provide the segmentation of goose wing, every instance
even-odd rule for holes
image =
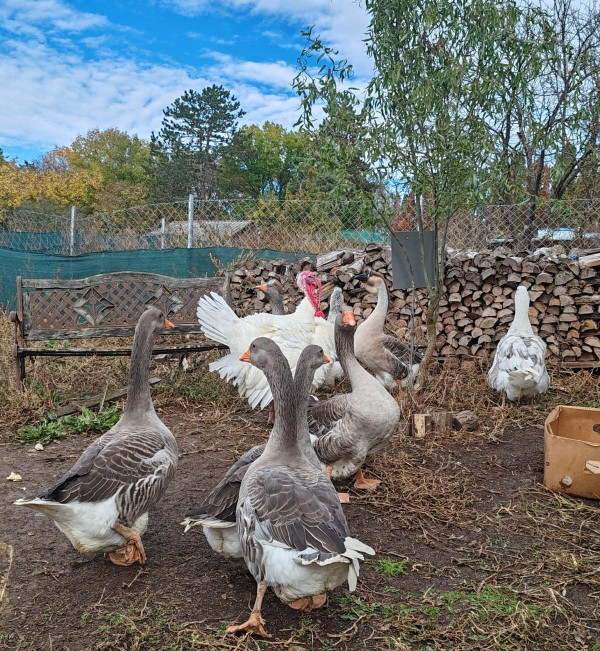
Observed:
[[[309,403],[307,412],[308,416],[309,431],[314,436],[320,437],[335,427],[343,418],[347,414],[350,407],[348,396],[347,394],[342,394],[333,397],[325,401],[315,401],[312,399]]]
[[[235,523],[236,519],[235,513],[239,495],[240,485],[250,465],[259,458],[264,450],[265,445],[261,444],[250,449],[231,466],[223,478],[205,499],[202,505],[186,513],[186,518],[193,520],[215,519]]]
[[[61,503],[68,503],[76,500],[80,502],[99,502],[115,495],[121,488],[135,485],[139,482],[155,485],[157,489],[164,485],[174,474],[177,463],[177,445],[173,438],[174,450],[167,450],[167,443],[164,436],[153,429],[122,433],[118,438],[107,439],[105,435],[96,440],[87,448],[73,467],[54,485],[39,497]],[[146,491],[146,499],[150,499],[149,495],[153,491]]]
[[[411,347],[395,337],[388,335],[383,335],[383,342],[384,348],[399,359],[406,364],[414,364],[421,363],[423,358],[423,353],[413,348],[411,352]]]
[[[252,528],[253,537],[260,542],[289,548],[301,552],[311,548],[322,554],[342,554],[345,550],[345,540],[349,534],[346,520],[336,493],[330,481],[318,471],[312,469],[307,472],[306,468],[297,471],[277,467],[258,470],[246,487],[247,492],[242,509],[243,517],[237,520],[242,529],[240,539],[246,540]]]
[[[238,317],[221,297],[214,293],[199,299],[197,315],[205,336],[229,346],[231,353],[209,364],[209,370],[218,372],[224,380],[233,382],[238,388],[239,393],[248,399],[251,406],[263,408],[271,402],[272,396],[268,383],[262,371],[251,365],[240,361],[239,357],[247,350],[253,340],[259,337],[266,337],[274,340],[280,347],[294,373],[297,361],[302,350],[310,344],[314,326],[314,310],[308,298],[304,298],[294,313],[290,315],[275,315],[267,313],[254,314],[242,319]]]
[[[516,335],[508,333],[499,341],[492,366],[488,374],[488,382],[493,389],[500,390],[505,389],[511,373],[529,373],[534,375],[538,381],[545,379],[545,363],[546,345],[541,338],[535,335]]]

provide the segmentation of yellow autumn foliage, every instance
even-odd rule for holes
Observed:
[[[102,189],[102,180],[84,171],[47,169],[41,170],[31,167],[19,167],[12,162],[7,162],[0,165],[0,207],[15,208],[27,203],[39,201],[50,201],[58,208],[64,208],[73,205],[83,208],[94,206],[96,194]]]

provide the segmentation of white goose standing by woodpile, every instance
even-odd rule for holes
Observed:
[[[546,345],[544,341],[534,333],[529,318],[529,296],[526,287],[520,285],[515,292],[515,315],[512,323],[506,334],[499,341],[492,366],[488,373],[488,383],[490,387],[502,393],[502,406],[505,406],[505,396],[511,401],[517,401],[524,397],[530,397],[544,392],[548,389],[550,381],[545,364]]]
[[[375,308],[372,312],[358,327],[355,335],[354,350],[357,358],[389,391],[398,386],[408,386],[417,375],[423,357],[421,353],[415,350],[395,337],[384,334],[384,327],[388,309],[389,299],[388,290],[384,277],[380,274],[369,269],[353,277],[361,281],[368,292],[378,294],[377,303]]]
[[[176,470],[178,458],[178,447],[174,436],[158,417],[154,409],[148,380],[150,356],[156,338],[167,328],[174,326],[153,306],[143,313],[136,326],[131,356],[129,384],[125,409],[118,423],[88,446],[74,466],[52,487],[35,497],[19,499],[14,503],[39,511],[54,521],[60,531],[66,535],[76,549],[83,553],[105,552],[110,560],[117,565],[129,565],[137,561],[142,564],[147,560],[141,538],[147,527],[149,510],[163,495]]]
[[[260,367],[267,377],[272,389],[276,413],[275,424],[263,453],[248,469],[241,483],[236,514],[237,529],[244,561],[257,583],[256,599],[249,618],[241,625],[228,627],[227,633],[250,632],[268,637],[261,613],[262,600],[269,585],[282,602],[295,609],[310,610],[326,603],[326,593],[347,581],[351,592],[355,589],[363,553],[374,554],[373,549],[351,536],[341,505],[331,482],[302,452],[298,438],[309,433],[298,429],[298,420],[306,418],[308,390],[302,395],[296,393],[290,367],[282,352],[273,340],[260,338],[253,342],[242,358]],[[317,346],[310,346],[304,354],[323,358],[323,349]]]
[[[305,271],[298,274],[297,285],[305,296],[293,314],[279,315],[259,313],[240,318],[235,314],[222,297],[214,292],[199,299],[197,314],[203,333],[211,339],[228,346],[231,353],[209,364],[210,371],[218,371],[221,377],[237,386],[239,393],[247,398],[252,407],[265,408],[272,400],[271,390],[265,376],[259,369],[240,361],[239,356],[247,350],[251,342],[258,337],[267,337],[278,344],[294,372],[301,351],[309,344],[320,345],[332,362],[316,372],[313,385],[315,389],[325,383],[330,383],[333,377],[339,376],[341,372],[335,349],[333,324],[326,321],[320,308],[321,282],[313,271]]]

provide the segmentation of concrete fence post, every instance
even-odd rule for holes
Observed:
[[[163,218],[161,218],[161,249],[165,249],[166,226],[166,220],[163,216]]]
[[[188,198],[188,227],[187,229],[188,233],[187,244],[187,248],[192,248],[193,242],[193,233],[194,211],[194,200],[195,198],[193,194],[190,194]]]
[[[76,211],[77,211],[76,206],[72,205],[70,211],[70,230],[69,251],[69,255],[72,256],[74,255],[75,243],[75,233]]]

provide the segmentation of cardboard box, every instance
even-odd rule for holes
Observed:
[[[544,469],[544,485],[551,490],[589,498],[600,499],[600,409],[558,405],[548,416],[545,422]]]

